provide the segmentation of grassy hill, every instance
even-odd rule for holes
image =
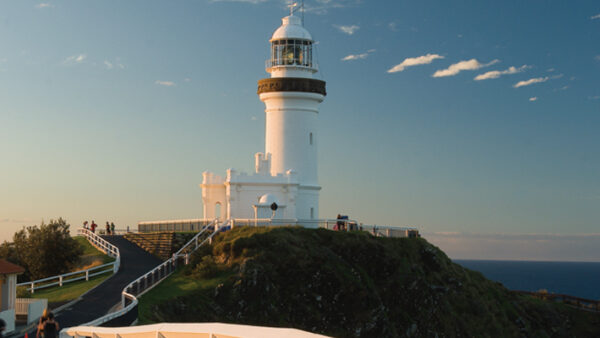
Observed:
[[[18,296],[26,298],[44,298],[48,299],[50,308],[55,308],[65,303],[77,298],[90,289],[98,285],[113,274],[108,272],[98,276],[92,277],[89,281],[81,280],[69,283],[65,283],[62,287],[56,286],[39,290],[32,294],[23,286],[18,288]],[[107,255],[97,249],[90,244],[85,237],[81,236],[73,237],[80,245],[83,252],[78,261],[71,272],[87,269],[114,261],[114,258]],[[69,277],[65,279],[77,277],[79,275]],[[50,282],[55,282],[55,279]]]
[[[139,310],[142,323],[157,322],[223,322],[297,328],[338,337],[461,336],[493,337],[500,336],[600,336],[600,315],[573,309],[561,304],[551,303],[512,293],[499,284],[485,279],[483,275],[455,264],[440,250],[423,239],[393,238],[376,238],[364,232],[347,233],[291,227],[277,228],[260,228],[242,227],[215,237],[212,245],[201,248],[193,257],[192,262],[153,290],[142,297]]]

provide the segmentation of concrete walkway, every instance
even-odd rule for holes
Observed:
[[[161,260],[153,256],[127,240],[120,236],[102,236],[105,240],[118,247],[121,257],[121,265],[118,273],[114,275],[86,294],[78,301],[58,313],[56,317],[61,329],[67,327],[77,326],[95,319],[108,313],[110,309],[121,301],[121,292],[128,284],[160,264]],[[29,337],[35,337],[35,330],[29,333]]]

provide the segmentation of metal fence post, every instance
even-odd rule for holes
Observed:
[[[32,295],[34,293],[34,289],[35,285],[33,281],[31,284],[31,291]]]
[[[87,282],[88,280],[89,282],[89,270],[86,270],[85,278]]]

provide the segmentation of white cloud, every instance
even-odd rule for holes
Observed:
[[[332,25],[336,28],[343,33],[350,35],[353,35],[360,27],[357,25]]]
[[[244,3],[257,4],[262,3],[267,1],[269,0],[210,0],[210,2],[237,2]]]
[[[514,85],[512,86],[515,88],[532,85],[532,84],[545,82],[549,80],[549,77],[541,77],[537,78],[532,78],[528,80],[520,81]]]
[[[346,56],[341,59],[343,61],[349,61],[362,59],[366,59],[369,55],[371,53],[375,52],[375,49],[371,49],[366,52],[367,53],[355,54],[351,54]]]
[[[588,99],[592,100],[596,100],[600,99],[600,95],[595,95],[597,96],[589,96]]]
[[[554,72],[555,70],[555,68],[551,68],[547,69],[547,72]]]
[[[498,78],[503,75],[514,74],[522,72],[526,69],[530,67],[526,65],[524,65],[518,68],[512,66],[505,70],[501,71],[490,71],[483,74],[480,74],[475,77],[474,80],[479,81],[481,80],[494,79]]]
[[[392,31],[398,31],[397,24],[396,22],[391,22],[389,23],[388,24],[388,29]]]
[[[163,86],[171,87],[177,85],[174,82],[170,81],[165,81],[157,80],[156,79],[155,84]]]
[[[597,61],[600,61],[600,55],[597,55],[593,58]]]
[[[184,82],[188,83],[192,81],[192,79],[190,78],[184,78]]]
[[[66,58],[63,62],[63,64],[70,64],[79,63],[77,64],[83,63],[87,56],[86,54],[76,54],[78,55],[73,55]]]
[[[538,99],[538,97],[530,97],[529,100],[531,102],[537,101]]]
[[[600,19],[600,13],[591,17],[590,18],[590,19],[595,20],[596,19]]]
[[[125,69],[125,65],[119,62],[121,60],[118,58],[116,58],[116,61],[112,62],[108,60],[105,60],[103,63],[105,66],[107,70],[111,70],[115,68],[115,67],[119,69]]]
[[[389,73],[401,72],[407,67],[428,64],[432,63],[436,59],[444,59],[444,56],[436,54],[428,54],[422,56],[411,58],[407,58],[401,63],[394,66],[387,71]]]
[[[434,73],[431,77],[443,77],[454,76],[462,71],[467,70],[476,70],[488,66],[492,65],[500,61],[496,59],[486,64],[481,63],[475,59],[465,60],[451,65],[446,69],[439,70]]]
[[[474,259],[527,260],[542,260],[559,261],[563,260],[580,261],[600,261],[600,256],[597,245],[600,238],[600,233],[556,234],[515,233],[511,234],[501,233],[454,233],[435,232],[431,233],[423,232],[423,237],[443,250],[453,259]]]
[[[322,15],[327,14],[329,9],[337,9],[341,8],[354,7],[360,4],[362,0],[316,0],[312,2],[317,4],[313,5],[304,3],[305,12],[313,13],[318,15]]]
[[[40,3],[38,4],[34,7],[38,9],[49,8],[54,8],[54,5],[53,5],[49,3]]]
[[[352,54],[348,55],[341,59],[343,61],[348,61],[361,59],[365,59],[367,58],[369,54],[367,53],[363,53],[361,54]]]

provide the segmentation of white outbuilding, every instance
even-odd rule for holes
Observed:
[[[319,215],[319,195],[321,188],[318,183],[317,166],[318,124],[319,105],[324,99],[326,92],[324,81],[313,78],[319,69],[313,54],[314,42],[311,35],[303,26],[301,18],[292,13],[282,19],[282,24],[273,34],[270,40],[271,46],[270,56],[266,64],[266,70],[271,76],[258,81],[257,93],[266,106],[265,151],[255,154],[255,171],[251,173],[243,173],[228,168],[225,178],[209,172],[203,172],[202,193],[204,218],[237,219],[270,218],[304,220],[318,219]]]

